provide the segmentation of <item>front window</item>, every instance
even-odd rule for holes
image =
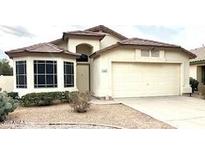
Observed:
[[[50,87],[57,87],[57,62],[55,61],[34,61],[34,86],[35,88]]]
[[[64,87],[73,87],[74,85],[74,64],[71,62],[64,62]]]
[[[16,61],[16,88],[27,88],[27,76],[26,65],[26,61]]]

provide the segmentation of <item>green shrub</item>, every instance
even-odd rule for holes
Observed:
[[[69,103],[70,92],[68,91],[64,91],[66,92],[57,92],[53,95],[56,95],[54,96],[54,100],[59,100],[63,103]]]
[[[14,99],[19,99],[19,96],[17,92],[11,92],[7,93],[9,97],[13,98]]]
[[[69,104],[71,108],[73,108],[74,111],[80,113],[82,113],[87,112],[87,111],[90,107],[90,102],[89,104],[90,98],[90,94],[88,93],[76,92],[72,92],[70,95],[70,104]]]
[[[0,122],[4,121],[9,112],[13,112],[17,107],[17,104],[15,100],[10,97],[7,97],[9,96],[5,93],[0,93]]]
[[[69,92],[67,91],[63,92],[47,92],[37,93],[33,93],[27,94],[21,97],[20,102],[21,105],[25,107],[34,106],[45,106],[54,104],[55,101],[58,100],[61,102],[66,103],[64,102],[69,102]]]
[[[198,87],[199,83],[198,81],[191,77],[190,78],[190,85],[192,89],[192,93],[194,93],[194,91],[198,91]]]

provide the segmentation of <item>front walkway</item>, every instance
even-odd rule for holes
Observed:
[[[129,98],[117,99],[114,101],[120,102],[128,106],[147,114],[157,119],[165,122],[177,128],[205,128],[205,100],[198,98],[182,96],[171,96],[167,97],[158,97],[136,98]]]

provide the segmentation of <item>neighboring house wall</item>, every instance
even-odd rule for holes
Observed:
[[[200,82],[198,83],[202,83],[202,70],[201,66],[197,66],[197,80]]]
[[[116,43],[116,42],[121,41],[119,39],[109,34],[105,34],[107,35],[101,40],[100,47],[100,49],[102,49],[106,47]]]
[[[199,81],[199,84],[203,84],[202,81],[202,67],[204,67],[204,64],[200,64],[198,65],[190,65],[190,77],[191,77]]]
[[[100,97],[112,96],[112,62],[137,62],[158,63],[175,63],[180,65],[180,84],[181,82],[180,90],[181,90],[180,94],[188,92],[190,92],[191,89],[189,85],[189,59],[188,55],[185,54],[180,51],[168,51],[170,50],[165,51],[161,50],[160,53],[160,57],[155,58],[153,57],[149,57],[147,58],[141,57],[141,50],[139,49],[120,48],[116,48],[112,50],[111,50],[107,53],[105,53],[102,55],[98,57],[93,60],[94,68],[97,68],[99,72],[95,74],[94,72],[93,76],[94,78],[98,78],[98,82],[93,82],[92,88],[94,86],[93,91],[94,95]]]
[[[20,97],[21,96],[24,95],[28,93],[37,92],[46,92],[65,91],[75,91],[77,90],[76,85],[76,61],[75,59],[71,59],[59,57],[50,57],[48,53],[47,57],[38,56],[32,57],[25,57],[15,58],[13,59],[14,63],[13,72],[14,70],[14,76],[16,76],[16,65],[15,67],[16,61],[19,61],[26,60],[27,72],[27,88],[16,88],[16,78],[14,78],[14,91],[18,92]],[[57,61],[57,87],[51,88],[34,88],[34,60],[46,60]],[[65,88],[64,85],[64,61],[69,62],[73,62],[74,64],[74,87],[69,87]]]
[[[0,85],[1,91],[12,92],[14,88],[14,82],[13,84],[14,79],[14,76],[0,76]]]
[[[190,77],[195,78],[193,79],[197,79],[197,65],[190,65]]]

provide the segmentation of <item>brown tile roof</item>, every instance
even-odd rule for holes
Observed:
[[[118,42],[114,44],[104,48],[93,53],[89,56],[90,58],[95,57],[101,54],[102,53],[106,52],[110,50],[120,46],[120,43]]]
[[[80,30],[76,31],[64,32],[67,34],[81,35],[95,36],[105,36],[105,34],[100,32],[84,31],[81,31]]]
[[[47,43],[55,44],[60,42],[64,40],[62,38],[58,38],[60,39],[53,40]]]
[[[190,50],[190,52],[191,52],[197,56],[197,57],[191,60],[190,61],[191,64],[201,63],[205,63],[205,47],[201,47],[199,48],[198,48]]]
[[[130,38],[132,39],[128,39],[121,41],[117,42],[117,43],[107,47],[98,51],[97,51],[91,55],[90,56],[90,57],[94,57],[101,54],[102,53],[110,50],[111,49],[121,46],[129,45],[130,46],[140,47],[145,46],[154,47],[171,48],[178,48],[182,50],[184,52],[188,54],[190,58],[195,58],[196,56],[196,55],[181,47],[176,45],[165,43],[151,40],[136,38]]]
[[[148,46],[152,46],[167,47],[179,47],[179,46],[171,44],[161,42],[150,40],[138,38],[129,38],[131,39],[127,39],[119,42],[121,44],[129,45],[133,45]]]
[[[101,32],[98,32],[86,31],[87,30],[83,31],[77,30],[79,31],[75,31],[65,32],[64,31],[63,36],[69,36],[67,37],[72,36],[84,36],[91,37],[95,37],[100,40],[104,38],[106,34]]]
[[[51,43],[38,43],[40,44],[36,44],[31,46],[20,48],[14,50],[6,51],[5,53],[10,57],[12,57],[14,54],[19,53],[25,52],[30,53],[61,53],[73,56],[78,56],[76,57],[80,56],[79,54],[75,53],[65,50],[62,49],[55,45]]]
[[[107,33],[112,35],[120,39],[120,40],[124,40],[128,38],[115,31],[103,25],[99,25],[88,29],[86,29],[86,31],[101,32]]]

